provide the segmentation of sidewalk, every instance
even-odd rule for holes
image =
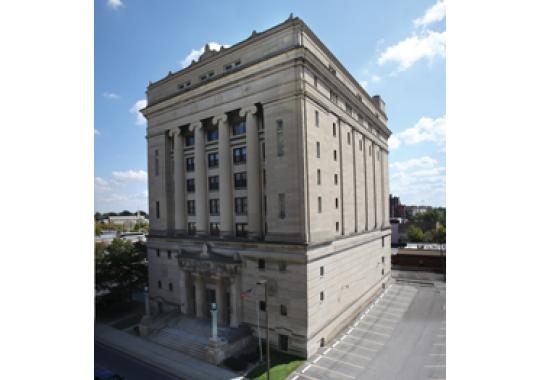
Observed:
[[[95,323],[94,332],[94,339],[98,342],[123,352],[147,364],[161,369],[173,375],[183,379],[205,379],[221,379],[226,380],[243,378],[233,372],[196,359],[183,353],[171,350],[159,345],[102,324]]]

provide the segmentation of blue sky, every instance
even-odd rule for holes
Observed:
[[[145,121],[137,111],[144,105],[146,84],[182,68],[182,62],[190,55],[194,57],[207,41],[230,46],[248,37],[253,30],[262,31],[285,20],[291,12],[304,20],[371,96],[379,93],[386,102],[389,126],[393,133],[390,142],[390,192],[399,196],[404,204],[446,205],[446,170],[445,49],[446,45],[445,4],[441,0],[393,1],[255,1],[95,0],[94,43],[95,183],[95,210],[100,212],[142,209],[147,210]]]

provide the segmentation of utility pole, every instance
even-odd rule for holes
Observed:
[[[265,293],[265,301],[266,323],[266,350],[267,356],[266,354],[267,364],[267,380],[270,380],[270,348],[269,325],[269,313],[268,296],[267,281],[265,280],[261,280],[257,281],[258,286],[259,285],[264,285]]]

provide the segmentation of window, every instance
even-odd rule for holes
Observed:
[[[339,232],[339,222],[336,222],[336,232]]]
[[[347,141],[350,146],[351,143],[351,135],[349,131],[347,134]]]
[[[385,259],[385,258],[383,255],[381,258],[381,261],[384,265]]]
[[[335,198],[335,208],[338,209],[339,207],[339,199],[337,198]]]
[[[329,70],[333,75],[337,75],[337,73],[335,69],[334,67],[333,69],[333,67],[329,65]]]
[[[337,94],[332,91],[330,91],[330,98],[333,103],[336,104],[338,103],[338,98]]]
[[[208,79],[214,76],[214,71],[210,71],[210,72],[204,74],[199,77],[201,81],[207,80]]]
[[[236,198],[235,199],[235,214],[238,215],[247,215],[247,198],[245,197],[238,197]]]
[[[262,146],[262,156],[264,162],[266,156],[265,149],[265,144],[263,141]]]
[[[245,134],[246,130],[246,125],[245,120],[241,119],[234,123],[232,127],[234,136],[238,135]]]
[[[219,157],[218,153],[210,153],[208,156],[208,167],[210,168],[214,168],[219,166]]]
[[[220,214],[219,207],[219,199],[210,199],[209,201],[210,215],[218,215]]]
[[[336,137],[337,135],[336,123],[333,123],[333,136]]]
[[[381,239],[382,247],[386,246],[385,245],[385,239],[383,236]]]
[[[317,158],[320,158],[320,142],[316,142],[316,152]]]
[[[265,310],[266,312],[266,303],[263,301],[259,301],[259,310],[264,312]]]
[[[233,65],[232,64],[228,64],[224,66],[224,71],[228,71],[232,69],[233,67]]]
[[[316,127],[319,127],[319,113],[316,109],[315,114],[315,123]]]
[[[320,301],[324,301],[324,293],[322,290],[320,293]]]
[[[210,234],[214,236],[219,236],[220,229],[219,228],[219,223],[210,223]]]
[[[320,185],[321,185],[321,173],[320,169],[317,169],[317,184]]]
[[[195,179],[191,178],[193,179],[187,179],[186,183],[187,187],[187,192],[194,192],[195,190]]]
[[[265,270],[266,266],[266,263],[264,259],[258,259],[258,269],[261,270]]]
[[[242,172],[238,173],[234,173],[234,183],[235,189],[245,189],[247,186],[247,177],[246,172]]]
[[[188,234],[191,235],[195,235],[196,231],[196,224],[192,222],[191,222],[187,224],[188,226]]]
[[[207,140],[208,142],[215,141],[219,139],[219,133],[218,128],[215,127],[213,128],[208,129],[207,134]]]
[[[158,288],[161,289],[162,288],[162,284],[161,280],[158,280]]]
[[[325,345],[325,338],[321,338],[320,343],[320,347],[324,347]]]
[[[284,154],[284,150],[283,131],[283,121],[281,120],[277,120],[276,123],[276,131],[277,139],[276,137],[277,151],[277,156],[281,158]]]
[[[278,265],[280,273],[281,272],[285,272],[287,268],[287,263],[283,261],[280,261]]]
[[[245,223],[237,223],[236,226],[236,236],[239,237],[246,237],[247,235],[247,224]]]
[[[185,136],[185,143],[186,147],[189,146],[193,146],[195,141],[194,134],[192,133],[190,133]]]
[[[240,147],[242,148],[237,148],[233,149],[233,160],[234,164],[238,164],[245,163],[246,161],[246,147]]]
[[[208,176],[209,191],[218,191],[219,189],[219,176],[210,176],[209,178]]]
[[[195,167],[195,162],[193,157],[191,157],[186,159],[186,171],[188,172],[190,172],[194,171]]]
[[[168,259],[171,259],[172,257],[171,251],[169,249],[167,252]]]
[[[158,176],[159,174],[159,151],[157,150],[155,150],[154,166],[155,172],[155,176]]]
[[[178,90],[181,90],[189,88],[191,85],[191,81],[188,81],[178,85]]]
[[[323,277],[324,275],[324,266],[320,266],[320,276]]]
[[[279,343],[279,349],[282,351],[288,351],[288,337],[287,335],[279,334],[278,345]]]
[[[337,161],[337,150],[334,150],[333,153],[334,161]]]
[[[187,214],[190,215],[196,215],[195,202],[194,200],[188,200],[187,203]]]
[[[381,270],[381,275],[384,275],[384,269]]]
[[[280,306],[280,314],[283,316],[287,316],[287,306],[282,304]]]
[[[156,201],[156,219],[160,219],[160,212],[159,201]]]
[[[318,212],[321,213],[322,211],[322,197],[319,196],[318,199]]]
[[[279,207],[279,217],[280,219],[284,219],[286,217],[285,210],[285,195],[284,193],[280,193],[279,195],[278,193]]]
[[[156,256],[159,257],[160,257],[160,249],[156,249]]]
[[[338,185],[338,174],[334,174],[334,181],[335,185]]]
[[[169,291],[173,291],[173,284],[169,282]]]

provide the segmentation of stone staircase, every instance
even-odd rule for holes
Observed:
[[[206,360],[206,355],[208,340],[208,338],[204,338],[199,336],[190,334],[178,329],[166,327],[150,335],[149,339],[154,342],[168,348],[185,353],[189,355],[202,360]]]

